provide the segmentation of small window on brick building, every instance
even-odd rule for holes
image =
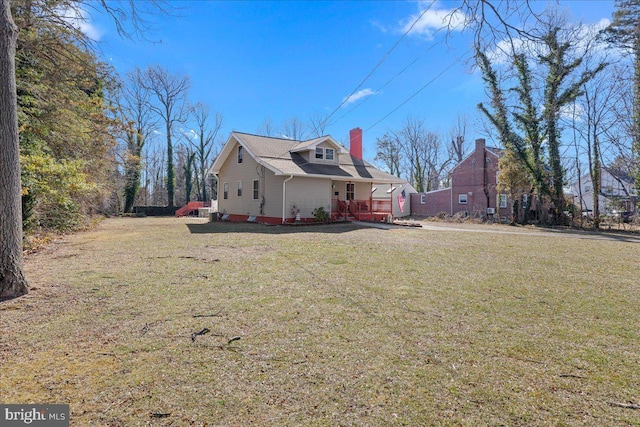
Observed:
[[[426,195],[422,194],[424,195],[421,195],[421,197],[420,201],[422,205],[426,204]]]
[[[507,208],[507,195],[505,194],[500,194],[499,197],[499,207],[502,209]]]
[[[459,194],[458,201],[459,204],[467,204],[467,194]]]

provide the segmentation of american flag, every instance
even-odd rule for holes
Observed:
[[[401,212],[404,212],[404,206],[406,198],[405,190],[404,189],[398,197],[398,201],[399,207]]]

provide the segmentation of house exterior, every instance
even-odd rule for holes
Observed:
[[[395,217],[410,215],[410,194],[416,191],[405,181],[378,169],[362,159],[362,130],[357,128],[350,131],[350,149],[348,150],[330,136],[325,136],[304,141],[268,137],[236,132],[232,132],[210,171],[216,175],[218,184],[218,211],[234,222],[247,220],[273,224],[314,221],[314,210],[321,207],[334,219],[353,219],[371,221],[387,221]],[[406,199],[401,210],[400,201],[403,190]]]
[[[501,149],[486,147],[485,139],[476,139],[474,151],[452,169],[449,187],[425,193],[411,195],[411,214],[418,216],[435,216],[441,213],[452,215],[459,213],[465,213],[470,215],[491,216],[496,215],[505,216],[512,212],[512,204],[505,194],[498,194],[497,190],[498,176],[498,160],[501,154]]]
[[[623,211],[633,211],[638,194],[634,184],[631,181],[631,177],[619,176],[604,168],[601,171],[600,183],[599,206],[600,213],[605,214],[612,214]],[[573,197],[574,203],[582,212],[591,213],[594,207],[594,200],[596,196],[594,189],[593,181],[590,174],[586,174],[576,181],[571,184],[571,192]]]

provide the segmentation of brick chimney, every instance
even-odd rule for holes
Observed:
[[[485,139],[476,139],[476,149],[475,147],[476,152],[484,152],[484,151],[486,147],[486,143]]]
[[[362,160],[362,128],[355,128],[350,131],[350,154],[354,159]]]

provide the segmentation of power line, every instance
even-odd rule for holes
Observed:
[[[324,120],[321,125],[323,125],[345,104],[350,97],[354,95],[373,74],[382,64],[388,57],[391,53],[400,43],[421,19],[427,11],[429,11],[435,2],[435,0],[433,0],[425,10],[424,9],[411,25],[391,48],[382,58],[378,63],[367,75],[353,91],[346,97],[342,101]]]
[[[425,89],[432,83],[440,77],[446,72],[454,66],[458,61],[457,59],[448,66],[438,74],[419,89],[415,92],[399,105],[390,112],[363,131],[367,132],[394,113],[406,104],[412,99]]]
[[[394,80],[402,74],[417,62],[424,57],[437,45],[441,43],[434,43],[421,55],[417,57],[410,63],[404,68],[386,82],[381,86],[374,91],[377,93],[383,89]],[[370,97],[366,97],[352,108],[344,114],[332,122],[331,126],[341,120],[359,107],[366,102],[372,98]]]

